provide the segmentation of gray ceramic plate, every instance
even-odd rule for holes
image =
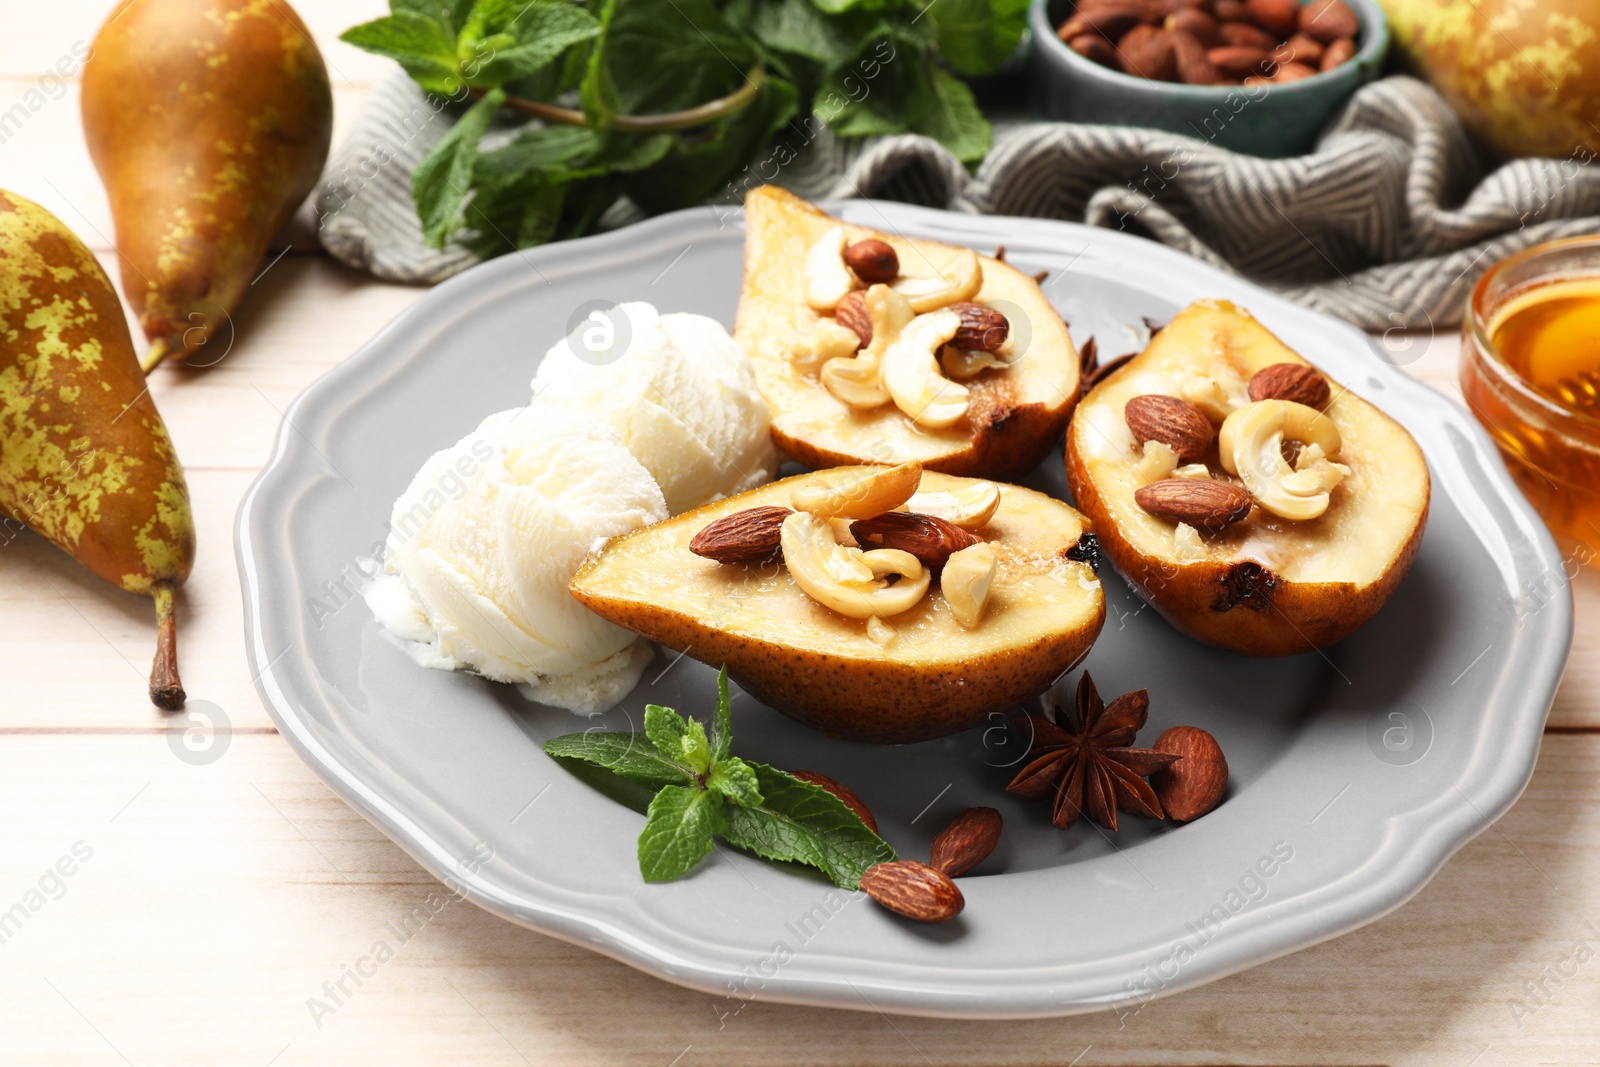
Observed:
[[[1217,735],[1233,767],[1231,798],[1214,813],[1186,827],[1159,826],[1130,817],[1115,838],[1085,823],[1064,834],[1049,827],[1044,809],[1002,793],[1019,753],[997,728],[904,748],[832,742],[741,696],[734,704],[737,751],[781,766],[822,771],[854,786],[903,855],[920,856],[946,820],[972,804],[1000,807],[1007,827],[1000,850],[962,883],[968,906],[958,921],[932,928],[907,923],[810,875],[723,850],[678,883],[643,886],[633,850],[642,817],[582,784],[541,753],[543,740],[585,726],[571,714],[526,703],[509,687],[416,667],[382,638],[352,587],[385,528],[390,505],[423,460],[495,411],[523,402],[538,359],[586,301],[642,300],[731,322],[740,279],[740,216],[694,209],[607,235],[501,258],[437,287],[298,399],[288,414],[272,459],[243,502],[236,527],[249,653],[264,702],[286,738],[329,785],[438,876],[496,915],[595,949],[678,984],[739,997],[952,1017],[1041,1017],[1132,1003],[1199,984],[1351,930],[1403,904],[1458,848],[1510,806],[1528,781],[1571,637],[1569,604],[1536,594],[1556,587],[1560,556],[1477,427],[1461,410],[1382,361],[1363,334],[1156,244],[1113,232],[1039,220],[963,216],[860,200],[837,208],[851,221],[983,248],[1003,242],[1023,270],[1051,270],[1046,289],[1080,340],[1093,333],[1108,356],[1134,348],[1140,316],[1164,319],[1195,297],[1228,297],[1248,307],[1297,350],[1407,425],[1426,451],[1434,479],[1433,514],[1413,570],[1384,610],[1358,634],[1327,652],[1262,662],[1206,648],[1174,632],[1107,570],[1108,624],[1087,662],[1104,694],[1147,685],[1153,706],[1144,741],[1172,724],[1198,724]],[[715,689],[710,668],[663,654],[608,727],[638,725],[646,701],[704,713]],[[1053,450],[1030,484],[1064,495],[1062,458]]]

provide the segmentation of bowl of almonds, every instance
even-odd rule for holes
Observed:
[[[1310,151],[1321,128],[1357,88],[1378,75],[1390,40],[1386,18],[1376,0],[1172,0],[1035,0],[1032,10],[1033,50],[1031,71],[1033,108],[1043,118],[1082,123],[1143,126],[1179,133],[1238,152],[1280,158]]]

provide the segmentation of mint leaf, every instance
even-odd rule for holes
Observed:
[[[598,37],[601,31],[601,23],[582,8],[563,3],[516,0],[509,4],[496,0],[496,7],[505,9],[489,11],[484,30],[499,42],[478,65],[477,69],[468,71],[475,84],[499,85],[535,74],[562,55],[573,46]],[[479,2],[478,11],[483,10],[486,4]]]
[[[719,763],[728,758],[731,752],[732,731],[731,726],[731,702],[729,690],[727,669],[725,665],[719,671],[717,682],[718,698],[708,733],[712,760]]]
[[[461,82],[456,60],[456,43],[443,24],[427,16],[411,11],[400,11],[395,14],[355,26],[341,34],[340,39],[361,49],[396,60],[426,91],[450,95],[460,90]]]
[[[763,800],[758,806],[729,805],[725,814],[726,824],[723,836],[732,844],[770,859],[800,862],[819,868],[839,887],[856,890],[863,872],[874,864],[895,860],[896,852],[831,793],[764,764],[744,761],[755,774]]]
[[[655,751],[649,739],[644,734],[597,731],[565,735],[549,740],[543,750],[550,756],[567,760],[578,760],[601,767],[631,782],[651,788],[688,785],[695,780],[689,767],[663,757]]]
[[[707,789],[723,796],[738,805],[757,806],[763,802],[756,773],[746,762],[736,757],[727,757],[716,764],[707,780]]]
[[[682,743],[688,729],[688,720],[673,709],[658,705],[651,704],[646,706],[644,715],[645,733],[661,755],[670,760],[682,762],[683,747]]]
[[[641,873],[646,882],[661,882],[679,877],[695,867],[714,848],[714,836],[725,828],[722,810],[725,802],[722,796],[696,787],[667,786],[659,792],[649,807],[645,826],[639,837],[637,850]]]
[[[474,0],[460,0],[456,2],[449,0],[390,0],[390,10],[397,15],[406,13],[418,15],[438,23],[453,38],[469,17],[474,5]]]
[[[479,143],[495,110],[504,100],[504,92],[495,88],[467,110],[452,128],[418,164],[412,175],[413,198],[417,206],[425,241],[433,247],[442,249],[448,239],[458,227],[461,206],[468,195]]]
[[[924,107],[912,122],[912,128],[938,141],[963,163],[974,164],[982,160],[992,146],[992,129],[980,111],[969,87],[958,78],[941,69],[934,68],[930,72],[933,94],[924,101]]]
[[[945,60],[958,72],[968,75],[984,75],[999,67],[1015,51],[1027,25],[1029,0],[938,0],[925,9],[937,27],[939,49]]]
[[[607,59],[612,24],[616,16],[617,0],[607,0],[600,16],[601,30],[594,43],[580,88],[580,101],[589,125],[598,130],[609,130],[621,108],[616,86],[611,77]]]

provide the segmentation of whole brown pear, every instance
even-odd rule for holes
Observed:
[[[212,336],[227,337],[233,313],[259,269],[269,243],[310,191],[326,160],[332,128],[331,92],[323,59],[301,21],[284,0],[122,0],[100,31],[83,74],[82,117],[89,149],[110,196],[125,292],[151,345],[143,363],[148,371],[169,354],[204,364],[222,357],[198,355]]]
[[[96,575],[127,590],[155,598],[160,632],[150,683],[151,701],[168,710],[182,707],[185,697],[177,671],[174,589],[186,579],[194,562],[195,536],[186,483],[166,429],[145,384],[121,304],[95,257],[59,219],[33,202],[0,189],[0,509],[9,525],[24,524],[73,555]]]

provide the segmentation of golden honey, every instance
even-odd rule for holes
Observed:
[[[1557,536],[1600,550],[1600,239],[1582,238],[1539,246],[1508,258],[1485,275],[1475,288],[1464,324],[1461,384],[1465,401],[1498,444],[1515,480]]]

